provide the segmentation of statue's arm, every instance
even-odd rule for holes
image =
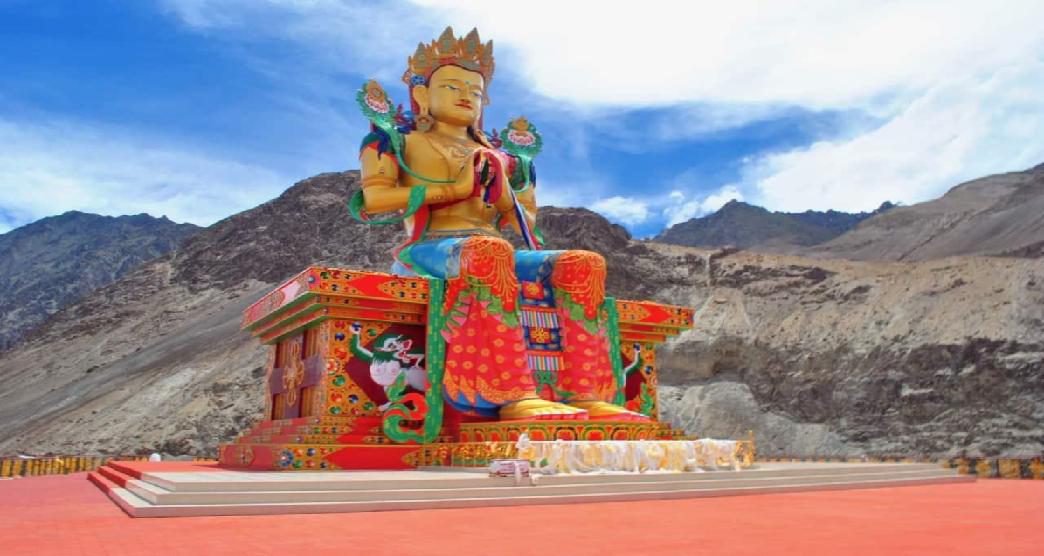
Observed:
[[[535,183],[530,187],[516,195],[519,200],[519,203],[522,207],[527,224],[531,230],[535,229],[536,225],[537,206],[535,196]],[[517,221],[515,225],[517,229]]]
[[[512,157],[511,181],[517,198],[522,208],[522,215],[530,230],[536,231],[537,207],[535,197],[535,183],[536,179],[533,160],[542,149],[542,139],[535,126],[524,117],[519,117],[510,121],[505,129],[500,133],[501,149]],[[512,211],[510,216],[505,215],[505,221],[510,223],[516,231],[521,233],[519,220],[512,206],[507,208]]]
[[[535,229],[536,224],[537,206],[535,196],[535,184],[532,184],[521,191],[516,191],[515,195],[519,202],[523,210],[524,217],[530,229]],[[514,205],[511,201],[509,195],[503,195],[501,200],[497,203],[498,212],[504,217],[504,221],[509,223],[516,233],[521,234],[521,230],[514,211]]]
[[[377,146],[365,146],[360,154],[362,185],[366,211],[370,213],[386,212],[406,208],[409,195],[408,189],[398,187],[398,168],[393,153],[380,153]]]
[[[363,146],[360,156],[364,205],[366,212],[373,214],[405,209],[409,201],[411,188],[399,186],[400,170],[395,154],[389,151],[382,152],[381,144],[376,141]],[[471,193],[473,186],[473,170],[469,164],[453,184],[427,184],[423,204],[436,204],[464,198]]]

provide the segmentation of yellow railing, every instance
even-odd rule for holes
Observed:
[[[941,460],[925,458],[891,457],[844,458],[836,457],[758,457],[755,462],[866,462],[887,463],[933,463],[958,470],[961,474],[975,475],[981,478],[1035,479],[1044,481],[1044,458],[962,458]],[[20,458],[0,458],[0,479],[74,473],[95,470],[111,461],[147,461],[149,456],[134,455],[130,456],[55,456],[26,459]],[[461,464],[484,465],[493,459],[513,457],[515,449],[513,443],[481,443],[426,444],[414,457],[412,463],[419,466]],[[754,442],[741,442],[736,453],[745,466],[755,463]],[[214,458],[196,457],[192,461],[210,461]]]
[[[135,455],[131,456],[53,456],[34,458],[0,458],[0,479],[74,473],[95,470],[111,461],[148,461],[148,456]],[[208,458],[195,458],[195,461],[200,461]]]
[[[987,458],[973,457],[949,459],[914,458],[898,456],[869,456],[865,458],[817,457],[799,457],[777,456],[775,457],[758,457],[757,462],[846,462],[855,463],[860,462],[883,463],[929,463],[938,464],[946,468],[956,469],[960,474],[973,475],[982,478],[1029,479],[1044,480],[1044,457],[1004,458]]]

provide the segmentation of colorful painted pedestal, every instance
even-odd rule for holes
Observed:
[[[430,444],[395,443],[384,434],[381,405],[388,401],[384,389],[371,378],[370,365],[351,348],[352,334],[359,334],[360,343],[373,349],[392,338],[411,353],[424,353],[429,286],[426,279],[333,268],[311,266],[245,310],[242,326],[269,347],[264,420],[234,443],[221,446],[219,459],[224,466],[271,470],[364,469],[402,469],[433,465],[480,465],[493,458],[512,456],[515,441],[523,431],[533,440],[631,440],[680,438],[682,433],[658,422],[568,421],[479,421],[445,407],[441,430]],[[624,388],[627,407],[657,417],[655,347],[670,337],[693,326],[693,309],[646,302],[617,300],[619,351],[624,365],[632,367]],[[530,337],[545,333],[538,315],[526,315],[523,307],[522,321]],[[529,359],[548,358],[547,350],[530,350]],[[635,345],[640,346],[640,367],[634,370]]]

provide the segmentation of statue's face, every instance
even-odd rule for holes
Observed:
[[[438,69],[432,74],[427,88],[428,106],[431,116],[439,121],[455,125],[465,126],[475,124],[481,114],[484,97],[484,77],[479,73],[467,70],[457,66],[449,65]]]

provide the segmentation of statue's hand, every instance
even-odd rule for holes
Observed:
[[[464,165],[455,182],[447,187],[447,193],[450,200],[454,201],[468,198],[474,191],[476,164],[471,158]]]
[[[476,172],[482,173],[484,168],[487,175],[497,170],[496,167],[489,159],[490,156],[496,156],[482,151],[477,157],[472,158],[465,162],[453,184],[446,185],[444,190],[440,191],[450,201],[456,201],[466,199],[476,193],[475,185],[477,177]],[[486,187],[485,183],[481,187]]]

